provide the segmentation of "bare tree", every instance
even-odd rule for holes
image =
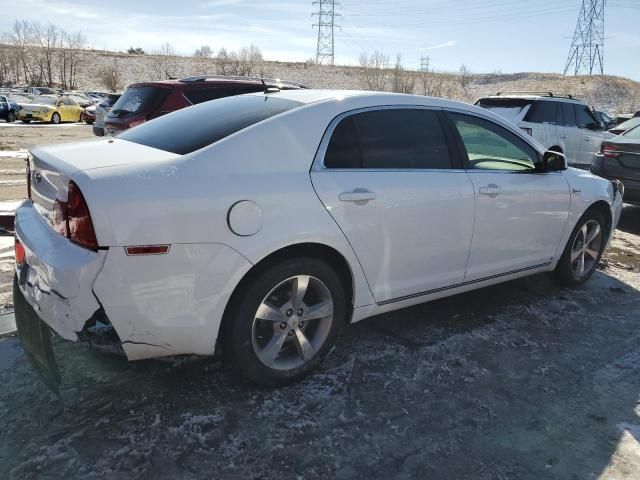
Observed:
[[[153,58],[153,74],[154,78],[160,80],[170,78],[176,78],[178,75],[178,68],[174,58],[176,54],[174,47],[170,43],[166,42],[159,49],[152,52]]]
[[[471,80],[471,75],[472,75],[469,69],[463,64],[462,64],[459,70],[458,76],[458,80],[461,86],[465,92]]]
[[[392,79],[392,91],[398,93],[413,93],[415,84],[415,78],[408,72],[407,72],[402,64],[400,53],[397,53],[396,62],[393,70]]]
[[[102,84],[106,88],[110,91],[114,92],[120,89],[123,85],[121,71],[117,62],[115,58],[111,65],[103,67],[99,72],[99,77]]]
[[[227,52],[226,48],[221,48],[217,56],[218,72],[223,75],[247,76],[256,75],[262,75],[264,70],[264,62],[262,54],[259,48],[253,44],[248,47],[243,47],[237,52],[235,51]]]
[[[206,45],[202,45],[200,48],[196,49],[194,55],[195,57],[204,58],[209,58],[213,55],[213,51],[210,46]]]
[[[376,50],[369,56],[365,51],[360,55],[359,64],[361,68],[361,72],[367,89],[377,91],[384,91],[389,80],[389,57]]]
[[[38,47],[38,53],[36,57],[41,73],[47,86],[51,87],[54,83],[53,68],[55,50],[60,32],[56,26],[52,24],[43,27],[39,22],[32,23],[34,39]]]

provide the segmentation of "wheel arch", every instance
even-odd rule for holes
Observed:
[[[607,232],[606,238],[608,239],[612,232],[612,227],[613,221],[611,209],[610,205],[606,201],[602,200],[598,200],[590,205],[582,214],[581,218],[585,216],[588,212],[595,211],[599,212],[604,216],[606,224]]]
[[[284,260],[297,257],[314,258],[328,263],[337,273],[345,290],[347,301],[348,311],[346,317],[347,323],[351,320],[355,290],[355,277],[350,265],[344,255],[334,248],[321,243],[306,242],[286,246],[272,252],[253,265],[236,285],[224,311],[221,324],[220,335],[224,332],[224,324],[235,304],[240,298],[240,294],[246,284],[251,281],[267,269]]]

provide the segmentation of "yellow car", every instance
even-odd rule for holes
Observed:
[[[58,97],[38,96],[32,103],[22,104],[21,103],[17,118],[24,123],[28,123],[32,121],[49,122],[55,124],[63,122],[80,122],[82,115],[84,109],[80,106],[71,98],[63,95]]]

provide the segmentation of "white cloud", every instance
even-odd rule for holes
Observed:
[[[432,50],[456,46],[456,42],[452,40],[453,41],[447,41],[447,42],[432,46],[420,48],[420,50]]]

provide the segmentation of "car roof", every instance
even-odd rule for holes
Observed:
[[[260,85],[263,83],[269,87],[280,86],[287,88],[308,88],[304,85],[278,79],[255,77],[227,76],[203,76],[194,76],[181,79],[172,79],[153,81],[136,82],[129,85],[129,87],[154,86],[170,87],[192,85],[196,86],[215,85],[227,85],[231,84],[236,85]]]

